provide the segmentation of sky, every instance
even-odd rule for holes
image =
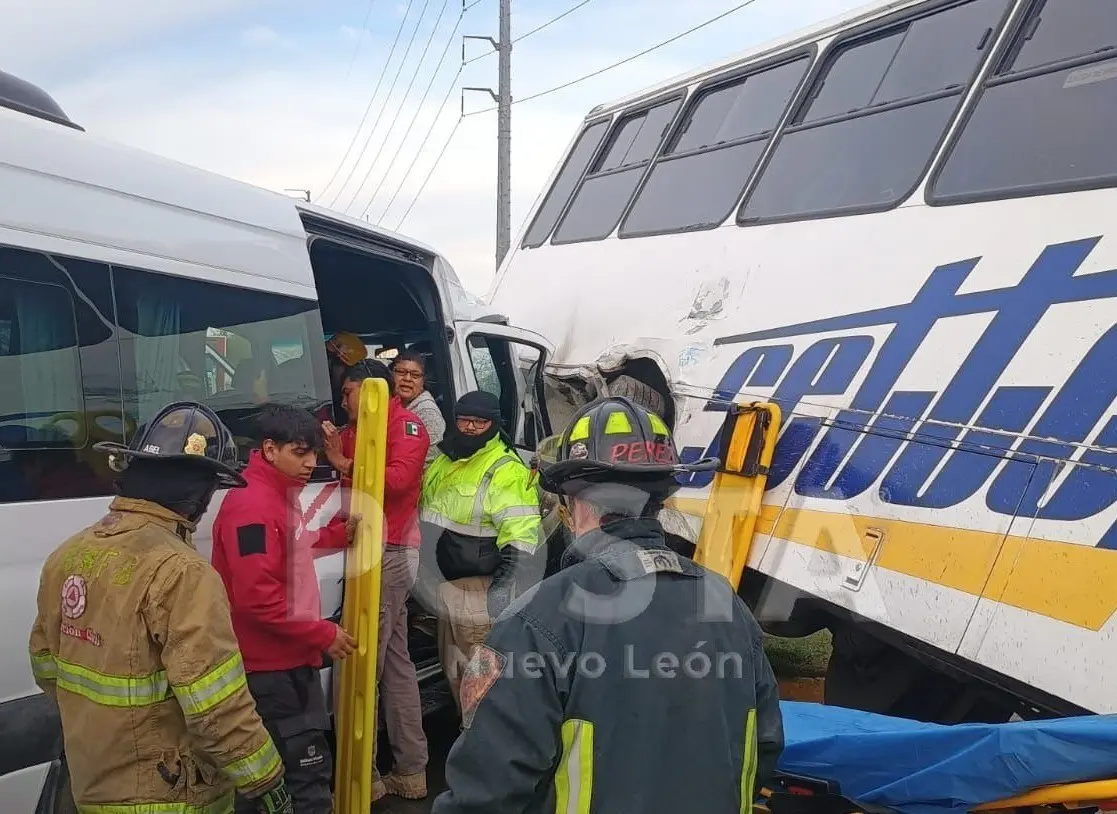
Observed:
[[[285,0],[191,0],[187,3],[144,0],[0,0],[0,68],[44,87],[86,131],[275,191],[307,189],[315,202],[397,231],[433,246],[451,261],[466,288],[483,297],[495,272],[496,172],[496,115],[488,93],[459,91],[462,86],[497,88],[497,58],[486,40],[465,42],[467,64],[462,68],[462,34],[498,37],[498,0],[459,0],[324,0],[318,4]],[[595,78],[523,103],[514,100],[560,85],[635,54],[739,5],[740,0],[590,0],[555,23],[514,43],[512,51],[511,226],[513,244],[590,108],[732,56],[865,4],[863,0],[759,0],[698,31]],[[512,0],[512,40],[578,5],[578,0]]]

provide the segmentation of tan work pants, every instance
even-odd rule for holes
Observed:
[[[408,647],[407,598],[417,576],[419,553],[417,548],[386,544],[382,561],[377,672],[379,691],[378,701],[384,708],[388,737],[394,759],[394,772],[400,775],[415,774],[425,770],[428,759],[428,747],[423,725],[421,704],[416,672]]]
[[[492,580],[491,576],[478,577],[466,577],[442,583],[439,587],[440,610],[438,624],[438,644],[442,668],[447,678],[456,705],[461,713],[460,688],[463,669],[468,662],[474,645],[483,644],[492,624],[487,607],[487,592]]]

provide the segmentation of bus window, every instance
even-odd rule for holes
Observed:
[[[968,0],[909,19],[838,45],[813,83],[804,106],[779,139],[768,162],[741,209],[740,221],[778,220],[886,209],[906,199],[917,186],[961,101],[964,90],[980,66],[1009,7],[1009,0]]]
[[[1117,155],[1113,148],[1117,119],[1117,12],[1112,0],[1065,0],[1035,4],[996,73],[990,78],[932,185],[931,202],[982,199],[1112,185],[1117,178]]]
[[[690,106],[672,143],[656,162],[619,231],[620,238],[719,225],[730,215],[738,202],[748,180],[807,70],[810,59],[803,57],[700,92]]]
[[[178,400],[199,400],[211,406],[236,434],[245,460],[253,438],[252,418],[259,406],[267,402],[295,405],[313,411],[331,402],[319,313],[313,301],[197,280],[114,267],[114,276],[121,333],[121,365],[124,372],[124,402],[126,411],[140,427],[167,403]]]
[[[108,267],[100,264],[0,246],[0,379],[5,383],[0,394],[0,502],[101,496],[111,493],[112,474],[102,456],[90,449],[98,440],[120,441],[124,433],[121,417],[120,388]]]
[[[572,192],[598,148],[608,128],[608,120],[604,120],[591,125],[582,132],[570,153],[527,232],[522,245],[525,248],[534,248],[542,245],[550,234]]]
[[[606,147],[588,176],[583,180],[555,233],[553,243],[567,243],[604,238],[614,230],[633,193],[671,124],[681,103],[681,98],[677,97],[641,111],[627,115],[617,121]]]

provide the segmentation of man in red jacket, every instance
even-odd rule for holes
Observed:
[[[384,539],[377,669],[390,743],[395,761],[394,769],[381,780],[374,767],[373,800],[389,793],[411,799],[421,799],[427,796],[426,773],[428,754],[416,673],[408,648],[407,598],[418,572],[419,543],[418,506],[425,457],[429,447],[429,436],[420,418],[405,408],[394,392],[393,377],[387,366],[377,360],[365,360],[346,371],[342,388],[342,401],[350,422],[341,430],[326,422],[326,453],[332,465],[341,473],[343,487],[349,489],[355,449],[360,389],[365,378],[380,378],[387,381],[390,395],[388,412],[384,496]]]
[[[276,404],[262,409],[257,425],[260,442],[243,474],[248,486],[227,493],[214,521],[212,563],[223,580],[229,597],[233,624],[257,710],[278,747],[284,762],[289,791],[298,814],[332,814],[332,760],[326,734],[330,727],[325,696],[319,675],[323,651],[340,660],[354,650],[355,638],[337,625],[321,618],[320,595],[313,561],[316,549],[343,549],[351,542],[357,521],[339,516],[318,532],[307,532],[303,527],[299,495],[311,476],[324,442],[321,427],[308,411]],[[236,800],[236,812],[253,810],[244,800]]]

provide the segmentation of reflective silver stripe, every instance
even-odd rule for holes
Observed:
[[[31,658],[31,662],[33,674],[37,679],[48,681],[56,679],[57,673],[57,666],[54,657],[49,653],[32,654]]]
[[[756,721],[757,711],[754,707],[748,711],[746,722],[744,744],[741,779],[740,814],[751,814],[754,808],[756,792],[755,785],[758,763],[758,739],[756,729]]]
[[[479,484],[478,492],[475,498],[471,522],[475,524],[479,524],[483,518],[484,512],[484,501],[487,494],[488,487],[495,476],[496,471],[502,466],[517,459],[510,456],[505,456],[500,458],[491,464],[484,474]]]
[[[589,814],[592,795],[593,773],[593,724],[586,720],[571,719],[564,721],[561,728],[562,756],[555,776],[556,796],[556,814]]]
[[[200,805],[175,802],[131,804],[93,804],[81,805],[77,807],[79,814],[233,814],[234,797],[230,795],[213,803]]]
[[[185,715],[196,715],[206,712],[247,684],[240,652],[235,650],[227,659],[200,678],[188,684],[172,687]]]
[[[507,540],[503,547],[509,547],[524,552],[525,554],[532,555],[537,551],[539,543],[538,541],[531,543],[518,539]]]
[[[95,703],[107,706],[142,706],[161,702],[172,697],[169,681],[164,671],[141,677],[128,677],[112,676],[57,659],[57,684],[59,688],[82,696]]]
[[[498,529],[486,520],[476,525],[465,524],[454,521],[434,511],[423,509],[420,515],[422,521],[432,524],[453,532],[476,537],[497,537]]]
[[[258,784],[279,771],[282,760],[270,736],[262,746],[249,756],[233,763],[224,768],[225,773],[231,777],[238,788],[247,788]]]
[[[497,524],[501,523],[504,519],[514,517],[540,517],[539,507],[536,505],[523,505],[521,506],[510,506],[492,514],[492,521]]]

